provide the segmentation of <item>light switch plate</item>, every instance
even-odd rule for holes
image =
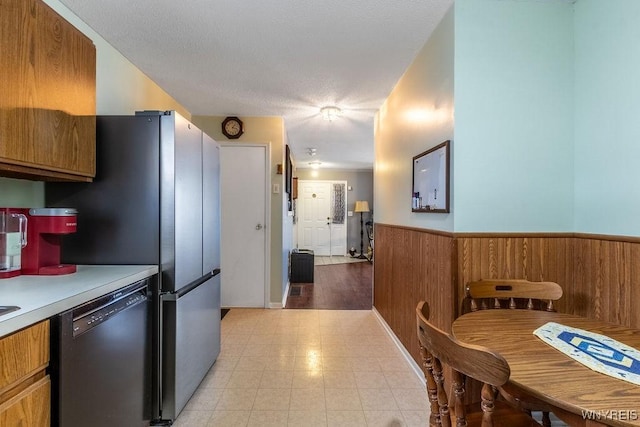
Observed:
[[[273,192],[274,194],[278,194],[280,193],[280,189],[279,184],[273,184]]]
[[[348,211],[347,214],[348,217],[352,217],[353,215],[353,211]]]

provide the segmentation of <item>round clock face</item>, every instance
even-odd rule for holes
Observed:
[[[222,131],[224,135],[228,138],[233,139],[239,138],[244,132],[243,127],[243,123],[239,118],[235,117],[227,117],[222,123]]]

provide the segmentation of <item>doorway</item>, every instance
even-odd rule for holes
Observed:
[[[234,144],[221,144],[220,155],[221,197],[221,307],[268,307],[268,295],[269,237],[266,229],[269,222],[270,200],[269,150],[267,144],[232,143]]]
[[[347,210],[346,181],[323,181],[299,180],[297,205],[299,211],[297,224],[298,248],[313,250],[316,256],[347,256],[347,228],[346,224]]]

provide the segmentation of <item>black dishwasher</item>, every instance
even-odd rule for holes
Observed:
[[[52,353],[50,370],[52,379],[52,425],[61,427],[138,426],[148,425],[151,417],[152,367],[151,348],[151,280],[145,279],[60,314],[52,323]]]

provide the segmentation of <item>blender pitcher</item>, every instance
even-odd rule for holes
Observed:
[[[25,215],[5,208],[0,210],[0,278],[4,278],[13,277],[21,274],[21,249],[27,245],[27,219]]]

